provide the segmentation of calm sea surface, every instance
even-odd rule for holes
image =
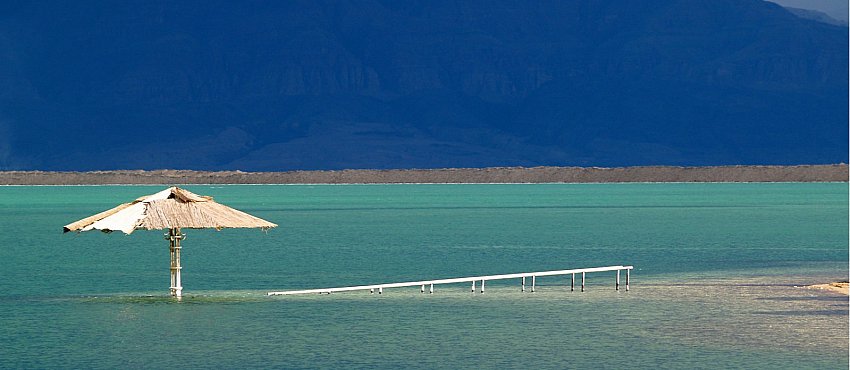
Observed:
[[[0,368],[450,368],[787,368],[848,369],[848,297],[796,287],[848,278],[848,184],[571,184],[509,185],[186,186],[191,190],[281,225],[275,230],[188,230],[183,252],[184,299],[179,303],[168,297],[168,246],[160,231],[138,231],[131,235],[98,233],[62,234],[61,226],[162,188],[145,186],[0,187]],[[613,290],[614,272],[588,274],[588,292],[569,292],[569,277],[541,278],[537,293],[520,293],[518,281],[488,282],[486,294],[471,294],[466,284],[437,286],[435,295],[420,294],[418,287],[390,289],[381,295],[360,292],[267,298],[269,291],[615,265],[634,265],[631,292]]]

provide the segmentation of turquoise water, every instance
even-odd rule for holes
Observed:
[[[167,367],[290,368],[848,368],[848,297],[796,286],[848,278],[848,184],[824,184],[583,184],[491,185],[186,186],[191,190],[281,225],[275,230],[188,230],[183,252],[185,298],[179,303],[167,297],[169,255],[161,232],[61,234],[61,226],[162,188],[145,186],[50,187],[0,187],[0,368],[162,368]],[[542,278],[537,293],[520,293],[517,281],[488,282],[486,294],[470,294],[466,284],[438,286],[435,295],[419,294],[418,287],[391,289],[379,296],[361,292],[267,298],[269,291],[614,265],[634,265],[631,292],[613,290],[613,272],[588,274],[588,292],[569,292],[568,277]]]

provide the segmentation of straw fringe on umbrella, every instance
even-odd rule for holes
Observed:
[[[178,297],[182,295],[180,256],[180,242],[185,236],[179,231],[184,228],[195,229],[213,228],[219,230],[226,228],[258,228],[267,230],[278,225],[215,202],[211,197],[198,195],[177,187],[171,187],[157,193],[139,198],[132,202],[123,204],[111,209],[64,226],[64,232],[80,232],[94,230],[100,230],[104,232],[121,231],[129,235],[136,230],[169,229],[166,239],[170,240],[171,264],[171,295]]]

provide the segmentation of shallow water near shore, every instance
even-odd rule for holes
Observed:
[[[169,253],[161,232],[61,234],[65,224],[161,189],[154,186],[0,187],[0,367],[56,368],[269,367],[300,368],[798,368],[845,369],[848,365],[848,297],[800,286],[848,278],[848,185],[842,182],[813,184],[572,184],[488,185],[186,186],[190,190],[281,225],[267,234],[256,230],[186,230],[183,254],[184,298],[179,302],[167,296]],[[302,289],[614,265],[634,265],[629,292],[614,290],[614,272],[589,273],[586,293],[569,291],[569,277],[540,278],[537,293],[520,292],[518,280],[488,282],[486,294],[471,294],[466,284],[437,286],[435,294],[420,294],[418,287],[387,289],[382,295],[360,292],[268,298],[267,291]]]

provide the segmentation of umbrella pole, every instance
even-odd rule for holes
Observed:
[[[167,236],[170,246],[170,250],[171,264],[170,268],[171,278],[170,292],[172,296],[178,297],[178,298],[182,296],[182,287],[180,257],[180,252],[181,250],[180,241],[186,236],[181,234],[179,228],[170,228]]]

